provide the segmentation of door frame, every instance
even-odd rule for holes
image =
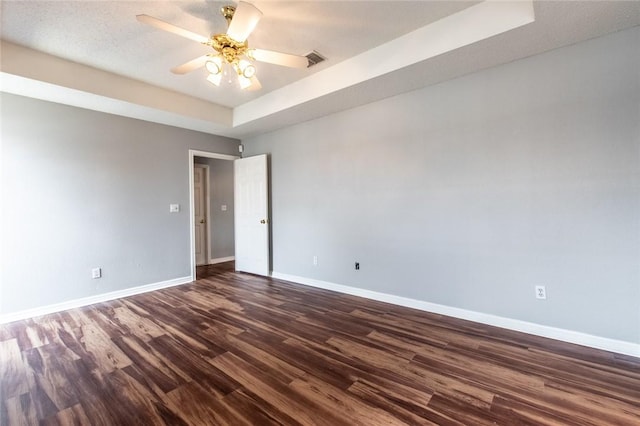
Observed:
[[[190,245],[191,281],[195,281],[196,277],[195,236],[194,208],[195,201],[193,184],[194,174],[194,158],[199,157],[219,159],[232,161],[241,158],[240,156],[230,155],[190,149],[189,152],[189,210],[189,225]]]
[[[205,234],[204,241],[205,239],[204,256],[204,265],[209,264],[210,258],[211,239],[210,218],[210,169],[208,164],[197,164],[197,167],[202,168],[203,170],[204,203],[205,215]],[[196,164],[194,162],[194,169],[196,168]],[[194,194],[194,205],[195,203],[195,192]],[[195,240],[194,241],[194,251],[195,249]],[[194,223],[194,231],[195,229],[195,221]],[[195,232],[193,237],[195,238]]]

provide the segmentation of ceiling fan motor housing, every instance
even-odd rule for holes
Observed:
[[[226,34],[216,34],[211,37],[210,44],[212,48],[222,55],[226,62],[230,63],[234,63],[240,56],[245,55],[248,49],[248,45],[247,40],[241,43],[231,38]]]

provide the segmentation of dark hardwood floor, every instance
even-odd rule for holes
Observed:
[[[2,424],[171,425],[398,425],[402,424],[481,425],[569,424],[582,425],[640,425],[640,359],[596,350],[455,319],[265,278],[233,272],[232,264],[201,268],[195,283],[0,326],[0,415]]]
[[[228,272],[234,272],[234,268],[235,266],[233,261],[227,262],[197,267],[196,276],[198,280],[222,274]]]

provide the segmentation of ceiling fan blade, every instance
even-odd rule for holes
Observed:
[[[145,14],[136,15],[137,20],[143,23],[157,28],[164,31],[170,32],[175,34],[197,42],[206,44],[209,40],[208,38],[176,26],[156,18],[150,16]]]
[[[227,35],[234,40],[242,43],[245,41],[254,29],[262,16],[262,12],[253,5],[246,2],[240,1],[235,11],[227,32]]]
[[[190,72],[196,69],[204,66],[206,62],[210,59],[210,55],[203,55],[203,56],[196,58],[181,65],[175,67],[171,69],[171,72],[175,74],[185,74]]]
[[[249,56],[258,61],[284,66],[296,68],[307,68],[309,63],[307,57],[283,53],[274,51],[259,49],[251,49],[249,52]]]
[[[259,90],[263,87],[262,86],[260,82],[255,75],[250,79],[251,81],[251,85],[245,90],[250,91],[254,91]]]

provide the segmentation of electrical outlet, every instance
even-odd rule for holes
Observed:
[[[317,256],[313,256],[313,265],[316,266],[318,265],[318,260]]]
[[[94,279],[101,278],[102,274],[101,273],[101,268],[93,268],[92,271],[92,279]]]
[[[359,262],[355,262],[355,270],[359,270],[360,269],[360,265]]]
[[[547,297],[546,291],[546,287],[544,286],[535,286],[535,291],[537,300],[538,299],[546,299]]]

